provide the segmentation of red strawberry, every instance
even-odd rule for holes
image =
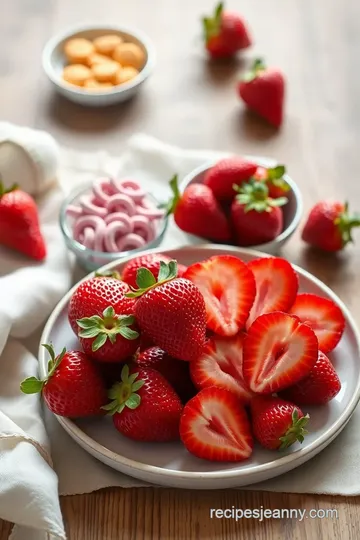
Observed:
[[[348,203],[344,204],[336,201],[320,201],[311,209],[302,233],[302,239],[312,246],[330,252],[334,252],[342,250],[349,242],[353,242],[352,235],[352,229],[360,226],[360,214],[349,215],[348,208]]]
[[[52,345],[44,345],[50,355],[48,366],[48,376],[41,381],[35,377],[30,377],[21,383],[21,390],[26,394],[31,394],[41,392],[48,407],[54,414],[71,418],[103,414],[101,409],[107,402],[106,388],[97,365],[81,351],[68,351],[64,349],[56,358]]]
[[[120,280],[104,276],[99,276],[82,281],[71,297],[68,310],[68,318],[72,329],[77,336],[79,329],[77,320],[86,317],[90,317],[95,314],[101,314],[109,305],[113,306],[116,312],[119,312],[117,307],[122,306],[125,297],[124,294],[130,290],[129,286]],[[136,304],[132,301],[133,306]]]
[[[243,246],[253,246],[269,242],[275,239],[283,231],[283,215],[280,207],[287,203],[287,199],[284,197],[277,199],[273,199],[269,198],[267,186],[262,182],[251,181],[238,188],[238,194],[232,204],[231,209],[231,220],[236,236],[238,245]]]
[[[345,328],[345,319],[341,310],[332,300],[308,293],[298,294],[293,305],[290,310],[290,314],[295,315],[304,323],[311,327],[318,338],[319,348],[322,352],[327,353],[334,349],[340,341]]]
[[[209,339],[201,356],[197,359],[190,363],[190,371],[193,382],[198,389],[201,389],[213,386],[225,388],[237,395],[240,400],[244,403],[249,402],[253,394],[247,386],[243,378],[242,367],[243,346],[244,334],[240,333],[233,338],[215,337]]]
[[[190,266],[184,276],[195,284],[200,290],[205,300],[208,328],[217,334],[224,336],[234,336],[242,329],[247,319],[255,297],[255,284],[253,275],[245,263],[236,257],[225,255],[220,255]]]
[[[137,365],[143,368],[151,368],[159,371],[175,390],[181,399],[185,402],[196,393],[190,378],[189,365],[191,363],[175,359],[159,347],[153,346],[141,352],[134,360]]]
[[[157,278],[160,267],[160,261],[167,263],[169,263],[171,259],[167,256],[160,253],[152,253],[148,254],[142,255],[133,259],[126,264],[122,272],[122,280],[130,286],[136,288],[137,286],[136,281],[137,273],[138,269],[143,267],[146,268]],[[186,266],[178,264],[178,277],[182,277],[183,274],[186,270]]]
[[[224,200],[231,199],[235,197],[234,185],[239,185],[243,182],[248,180],[253,176],[257,169],[257,165],[254,164],[239,157],[229,157],[221,160],[208,170],[205,175],[203,183],[212,190],[213,193],[218,200]]]
[[[256,296],[247,323],[248,328],[259,315],[275,311],[288,311],[294,302],[298,291],[298,278],[296,273],[289,262],[281,258],[272,257],[256,259],[248,263],[248,267],[252,272],[255,278],[256,286]]]
[[[181,196],[178,188],[177,175],[169,182],[174,195],[173,199],[167,204],[167,215],[173,213],[175,222],[180,229],[186,232],[215,241],[226,242],[231,239],[231,233],[227,219],[215,197],[211,189],[203,184],[190,184]]]
[[[43,261],[46,256],[46,246],[40,228],[38,213],[34,199],[28,194],[14,186],[7,190],[0,180],[0,244],[26,255],[38,261]]]
[[[258,442],[264,447],[271,450],[285,450],[298,440],[301,444],[306,434],[308,433],[305,429],[309,419],[309,415],[304,416],[300,408],[293,404],[277,397],[267,396],[257,396],[251,401],[252,426],[254,435]]]
[[[150,368],[142,368],[137,366],[129,371],[129,367],[125,364],[121,373],[121,382],[115,384],[108,394],[112,402],[103,407],[113,415],[113,421],[117,430],[125,436],[137,441],[150,442],[163,442],[177,440],[179,436],[179,424],[182,407],[181,401],[171,386],[159,372]]]
[[[269,394],[285,388],[297,382],[308,374],[316,362],[318,354],[318,343],[315,335],[311,328],[287,314],[280,312],[275,312],[259,316],[248,330],[248,334],[244,342],[243,361],[243,373],[245,381],[253,392],[263,394]]]
[[[135,315],[140,328],[160,347],[172,356],[181,360],[190,361],[196,359],[201,353],[205,344],[206,314],[204,300],[198,288],[187,279],[177,278],[177,265],[175,260],[167,264],[162,261],[157,281],[151,272],[143,267],[138,273],[137,282],[139,289],[134,292],[127,293],[127,297],[134,298],[138,297],[135,307]]]
[[[318,359],[308,375],[296,384],[287,388],[281,392],[281,397],[289,400],[299,405],[319,405],[326,404],[336,396],[341,391],[341,383],[337,374],[333,366],[327,356],[323,353],[319,351]]]
[[[265,181],[269,190],[269,196],[274,199],[279,198],[285,196],[288,191],[290,191],[290,187],[284,178],[283,178],[286,172],[286,169],[284,165],[279,165],[272,168],[258,167],[255,174],[254,173],[254,178],[261,181]]]
[[[285,88],[285,80],[281,70],[274,68],[267,68],[261,59],[256,59],[251,70],[246,74],[244,78],[239,84],[238,91],[241,98],[250,109],[276,127],[280,127],[283,120],[283,111]]]
[[[185,405],[180,422],[180,437],[188,451],[199,458],[215,461],[234,462],[247,459],[252,454],[253,444],[249,421],[246,413],[237,396],[223,388],[210,387],[202,390]]]
[[[203,19],[204,37],[207,50],[213,58],[228,58],[233,56],[238,51],[249,47],[252,43],[251,38],[247,29],[246,24],[242,17],[236,13],[224,11],[223,3],[219,3],[216,7],[213,17]]]

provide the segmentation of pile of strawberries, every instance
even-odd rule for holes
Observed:
[[[303,407],[326,404],[340,392],[340,381],[327,355],[340,341],[345,325],[344,317],[338,306],[328,299],[298,291],[298,277],[292,266],[284,259],[271,257],[256,259],[247,264],[233,256],[222,255],[185,267],[161,254],[149,254],[134,259],[125,266],[122,275],[97,276],[81,282],[71,298],[68,312],[69,322],[78,339],[82,350],[56,353],[46,344],[50,355],[47,378],[40,380],[33,377],[21,383],[25,393],[41,392],[50,410],[56,414],[72,418],[111,413],[115,429],[132,440],[165,442],[180,439],[190,453],[200,458],[216,461],[240,461],[249,457],[253,449],[253,437],[267,449],[283,449],[298,441],[303,441],[309,416],[303,412]]]

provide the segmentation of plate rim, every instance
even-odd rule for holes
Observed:
[[[110,450],[90,437],[70,419],[55,415],[60,424],[74,440],[81,439],[83,444],[91,448],[98,454],[103,456],[108,461],[113,461],[125,467],[129,470],[135,470],[145,474],[158,475],[159,481],[163,477],[177,478],[192,480],[206,479],[206,480],[243,479],[249,476],[250,484],[252,475],[260,475],[271,471],[271,477],[278,476],[273,472],[279,470],[279,476],[291,462],[296,461],[303,463],[319,452],[334,440],[352,416],[360,399],[360,372],[356,387],[349,403],[336,421],[322,434],[306,447],[302,447],[294,453],[287,454],[274,461],[252,466],[242,470],[229,469],[225,470],[200,472],[171,470],[133,460]],[[39,345],[38,357],[40,376],[44,376],[46,363],[45,358],[45,351],[41,344],[49,341],[48,337],[57,318],[66,305],[79,284],[93,276],[96,272],[91,272],[73,286],[62,298],[52,312],[45,325]],[[180,250],[193,252],[209,250],[231,252],[238,255],[245,254],[257,258],[273,257],[271,255],[255,250],[233,246],[221,245],[208,243],[194,246],[184,245],[170,249],[162,250],[160,247],[144,251],[142,255],[152,253],[166,253]],[[354,334],[360,358],[360,335],[355,320],[346,306],[338,296],[323,282],[306,270],[295,264],[291,263],[296,272],[307,278],[318,286],[342,309],[347,322]],[[97,271],[110,270],[120,264],[125,264],[134,257],[130,256],[107,264]],[[242,462],[238,462],[240,467]]]

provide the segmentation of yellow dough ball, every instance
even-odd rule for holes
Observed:
[[[69,62],[73,64],[79,64],[86,63],[87,58],[92,54],[95,50],[94,46],[92,42],[86,39],[82,38],[75,38],[67,41],[64,46],[64,52]]]
[[[124,67],[118,70],[118,71],[115,77],[114,82],[115,85],[119,85],[128,82],[136,77],[139,73],[139,72],[136,68],[128,66],[129,67]]]
[[[120,67],[118,63],[114,61],[109,60],[109,61],[105,63],[94,64],[91,69],[93,75],[97,81],[102,82],[113,82],[114,79]]]
[[[66,66],[63,71],[63,79],[67,82],[74,85],[79,86],[83,86],[86,80],[91,77],[91,70],[87,67],[81,64],[71,64],[73,65]]]
[[[145,62],[145,55],[142,49],[137,45],[133,43],[122,43],[116,47],[113,54],[113,58],[123,66],[128,67],[133,67],[137,69],[137,70],[141,70]]]
[[[101,54],[107,55],[111,55],[116,47],[124,41],[120,36],[113,34],[107,34],[109,35],[104,35],[97,38],[93,41],[94,46],[97,52]]]
[[[99,82],[95,79],[93,78],[89,78],[91,79],[86,80],[84,84],[84,88],[91,91],[106,91],[114,87],[113,86],[110,82]]]
[[[104,63],[105,62],[109,62],[109,57],[95,52],[96,53],[91,54],[87,59],[87,65],[91,67],[96,64]]]

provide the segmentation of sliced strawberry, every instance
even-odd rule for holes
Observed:
[[[248,334],[244,342],[243,359],[243,372],[244,378],[251,390],[257,393],[266,394],[276,392],[294,384],[309,373],[317,360],[318,352],[318,341],[312,329],[286,313],[274,312],[262,315],[256,319],[249,329]]]
[[[243,378],[242,369],[243,343],[245,334],[241,333],[231,338],[219,337],[214,337],[209,340],[206,345],[202,355],[190,363],[190,374],[193,382],[198,389],[214,386],[226,388],[231,391],[239,397],[241,401],[245,403],[249,402],[253,394],[247,386]]]
[[[294,303],[298,289],[298,278],[296,273],[290,263],[281,258],[271,257],[255,259],[247,265],[254,274],[256,285],[256,296],[247,323],[248,328],[258,316],[275,311],[282,311],[287,312]]]
[[[244,262],[234,256],[220,255],[190,266],[183,277],[193,282],[200,290],[205,300],[207,316],[207,325],[209,329],[222,336],[234,336],[243,328],[254,300],[256,291],[254,278],[252,273]]]
[[[245,460],[252,454],[253,442],[248,418],[244,408],[240,403],[236,395],[223,388],[210,387],[202,390],[185,405],[180,422],[180,437],[188,451],[199,458],[215,461],[225,461],[232,462]]]
[[[297,316],[304,323],[311,327],[317,336],[319,344],[319,348],[322,352],[327,353],[334,349],[340,341],[345,328],[345,319],[341,310],[333,301],[314,294],[306,293],[297,295],[295,302],[290,310],[290,313]]]

